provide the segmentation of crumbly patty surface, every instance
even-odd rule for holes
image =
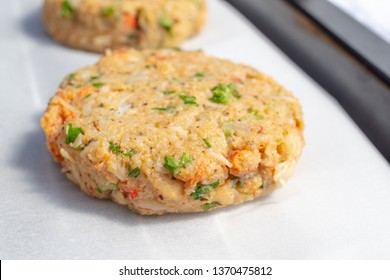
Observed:
[[[200,0],[45,0],[43,8],[43,17],[46,29],[55,40],[75,48],[96,52],[102,52],[108,48],[114,49],[124,47],[147,48],[170,47],[178,46],[183,41],[199,32],[205,21],[206,15],[206,0]]]
[[[41,124],[46,134],[48,146],[55,159],[62,164],[63,172],[87,194],[100,198],[110,198],[141,214],[161,214],[173,212],[200,212],[252,200],[273,190],[288,179],[301,153],[303,145],[303,122],[300,104],[294,96],[273,80],[250,67],[207,56],[201,52],[189,52],[170,50],[143,50],[122,49],[105,55],[96,65],[81,69],[69,75],[62,83],[41,120]]]

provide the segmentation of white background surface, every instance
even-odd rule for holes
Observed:
[[[381,37],[390,44],[390,1],[388,0],[328,0],[361,23]]]
[[[203,33],[186,44],[185,48],[195,49],[202,48],[206,53],[248,64],[270,74],[295,93],[302,103],[307,127],[305,133],[307,143],[293,179],[282,188],[269,196],[240,206],[202,214],[169,215],[161,217],[148,217],[140,216],[114,203],[91,198],[82,193],[60,173],[60,168],[53,161],[44,144],[44,135],[39,126],[39,119],[62,78],[75,69],[95,62],[99,56],[59,46],[44,34],[39,18],[40,0],[14,0],[2,2],[0,32],[0,188],[0,259],[254,259],[390,259],[390,167],[335,101],[296,67],[264,37],[220,1],[210,0],[210,19]]]

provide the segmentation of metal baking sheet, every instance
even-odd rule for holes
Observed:
[[[336,102],[297,67],[245,19],[223,1],[209,0],[210,13],[207,25],[202,33],[185,44],[184,49],[203,49],[206,53],[250,65],[271,75],[296,95],[302,103],[306,122],[306,146],[293,178],[283,187],[267,197],[243,205],[201,214],[167,215],[160,217],[146,217],[135,214],[123,207],[109,201],[93,199],[82,193],[60,173],[60,168],[52,159],[44,144],[44,135],[39,126],[39,120],[62,78],[75,69],[96,62],[98,55],[67,48],[52,41],[43,31],[40,19],[41,0],[15,0],[4,2],[0,14],[0,78],[0,186],[2,190],[0,208],[0,259],[390,259],[390,168],[388,164]]]

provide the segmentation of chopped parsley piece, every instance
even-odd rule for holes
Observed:
[[[233,95],[234,97],[238,99],[239,99],[243,96],[235,89],[234,88]]]
[[[222,104],[226,104],[229,102],[233,95],[233,93],[235,90],[233,85],[231,84],[227,85],[221,84],[219,84],[211,90],[213,94],[213,95],[209,100],[215,103]]]
[[[239,177],[234,177],[231,179],[233,184],[233,188],[239,187],[237,188],[243,188],[243,184],[241,182]]]
[[[214,207],[222,205],[218,202],[216,201],[212,201],[214,202],[204,204],[203,206],[202,204],[202,208],[205,210],[203,211],[207,211]]]
[[[174,110],[177,108],[174,106],[170,106],[166,107],[156,107],[152,108],[153,110],[160,111],[165,111],[169,112]]]
[[[165,162],[163,166],[170,172],[175,175],[177,168],[179,168],[179,164],[173,156],[168,155],[166,156],[165,157]]]
[[[229,137],[233,135],[234,131],[234,123],[232,122],[224,122],[222,125],[222,130],[225,136],[225,137]]]
[[[84,99],[88,99],[91,95],[92,94],[87,94],[87,95],[82,98]]]
[[[171,20],[167,15],[163,15],[159,20],[158,23],[160,26],[161,27],[166,30],[169,35],[172,36],[173,34],[173,22]]]
[[[114,143],[111,141],[109,141],[109,150],[113,152],[114,154],[118,154],[121,153],[121,150],[119,145],[115,143]]]
[[[82,134],[84,133],[82,129],[83,128],[77,127],[72,127],[74,126],[70,123],[68,123],[66,127],[66,134],[65,143],[67,144],[74,143],[74,142],[79,134],[81,133]]]
[[[207,148],[211,148],[212,146],[209,141],[208,138],[203,138],[205,139],[202,139],[205,144]]]
[[[255,118],[259,120],[264,119],[264,118],[260,113],[258,110],[249,109],[248,112],[250,114]]]
[[[183,51],[182,48],[178,47],[171,47],[171,49],[179,52]]]
[[[97,189],[99,193],[104,193],[102,192],[118,189],[118,185],[113,183],[99,184],[95,182],[97,186]]]
[[[179,96],[181,100],[184,100],[182,101],[186,104],[194,105],[198,105],[196,101],[196,97],[195,96],[181,95]]]
[[[203,72],[199,72],[195,74],[194,77],[197,78],[203,78],[207,75]]]
[[[95,75],[90,77],[90,81],[94,81],[100,78],[102,76],[100,75]]]
[[[95,82],[91,84],[93,85],[91,86],[94,86],[96,88],[100,88],[104,86],[105,84],[101,82]]]
[[[193,158],[187,153],[183,153],[182,157],[181,158],[179,163],[173,156],[169,155],[165,156],[165,162],[163,166],[170,172],[175,176],[178,174],[178,169],[187,167],[191,162],[192,164]]]
[[[180,160],[179,166],[183,168],[185,168],[188,164],[192,163],[193,159],[188,153],[183,153],[183,154]]]
[[[207,194],[211,191],[217,188],[219,184],[219,180],[211,184],[201,184],[199,182],[196,186],[195,190],[189,195],[195,200],[200,200],[203,196]]]
[[[69,81],[70,81],[74,80],[75,76],[75,73],[71,73],[71,75],[70,73],[68,77]]]
[[[66,18],[73,19],[76,17],[76,12],[74,8],[70,2],[69,0],[66,0],[62,2],[61,7],[61,15]]]
[[[163,94],[166,95],[170,95],[176,93],[176,91],[174,90],[171,90],[167,91],[163,91]]]
[[[110,17],[114,15],[114,8],[112,7],[106,7],[102,9],[102,16],[106,17]]]
[[[128,167],[128,171],[129,171],[128,175],[131,177],[134,177],[135,178],[139,176],[140,175],[140,171],[139,167],[137,167],[133,169],[130,168],[132,167]]]
[[[134,156],[136,153],[135,149],[131,148],[133,149],[131,149],[127,152],[123,153],[123,156],[130,157]]]
[[[136,33],[131,33],[128,37],[129,40],[132,41],[138,41],[139,37],[140,36]]]

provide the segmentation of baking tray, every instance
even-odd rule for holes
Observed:
[[[0,208],[0,259],[386,259],[390,258],[390,166],[333,98],[315,83],[242,16],[226,3],[218,0],[209,0],[210,16],[204,32],[183,45],[185,49],[203,49],[206,53],[250,65],[271,75],[296,95],[302,103],[306,122],[306,146],[293,178],[280,189],[268,196],[246,204],[201,214],[168,215],[160,217],[146,217],[138,215],[110,201],[93,199],[84,194],[62,174],[46,149],[44,135],[39,126],[39,119],[62,78],[75,69],[95,62],[99,56],[58,45],[45,35],[41,24],[39,12],[42,0],[15,0],[4,2],[0,14],[2,21],[0,28],[0,118],[0,185],[2,189]]]
[[[380,38],[327,1],[305,0],[277,0],[273,1],[261,0],[226,0],[234,6],[253,23],[294,62],[338,101],[359,127],[387,160],[390,164],[390,77],[386,74],[386,70],[390,64],[390,46]]]

